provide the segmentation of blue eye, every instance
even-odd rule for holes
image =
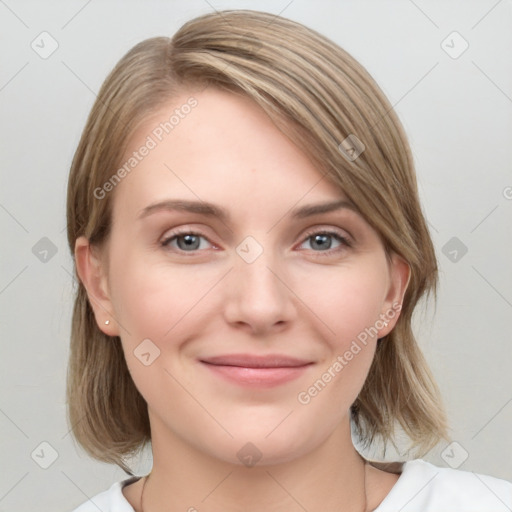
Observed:
[[[351,245],[347,238],[336,232],[322,231],[317,231],[308,235],[303,244],[310,240],[310,247],[316,252],[326,252],[328,253],[337,251],[344,247],[351,247]],[[333,239],[338,242],[339,245],[333,248]]]
[[[183,253],[193,253],[207,249],[212,245],[205,236],[199,233],[191,231],[171,232],[168,237],[161,242],[162,247],[168,248]],[[318,231],[308,233],[301,246],[308,242],[310,243],[310,249],[318,253],[323,253],[330,254],[352,246],[348,239],[339,233],[332,231]],[[204,243],[201,241],[206,241],[206,248]]]
[[[201,239],[207,240],[205,237],[198,233],[192,232],[188,232],[176,233],[172,234],[169,237],[162,241],[161,245],[165,247],[171,247],[172,242],[176,241],[177,247],[172,245],[172,247],[184,252],[193,252],[205,247],[201,247]]]

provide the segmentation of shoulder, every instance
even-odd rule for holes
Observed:
[[[404,462],[401,474],[395,485],[374,512],[395,512],[399,510],[403,512],[440,512],[444,511],[457,512],[510,512],[512,508],[512,483],[501,479],[473,472],[440,467],[434,465],[421,459]]]
[[[96,495],[80,505],[80,506],[71,512],[98,512],[99,509],[103,512],[134,512],[134,510],[124,496],[122,492],[123,487],[138,480],[140,477],[135,476],[124,480],[116,482],[108,489]]]

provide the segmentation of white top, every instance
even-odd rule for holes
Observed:
[[[374,512],[512,512],[512,483],[498,478],[466,471],[438,467],[421,459],[403,462],[402,470],[399,478],[391,490]],[[95,496],[77,508],[72,512],[135,512],[122,493],[122,487],[141,478],[135,476],[115,483],[109,489]]]

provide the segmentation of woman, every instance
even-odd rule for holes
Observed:
[[[411,439],[409,451],[420,457],[449,435],[438,390],[411,330],[411,316],[419,300],[436,290],[437,261],[419,201],[413,163],[405,134],[387,99],[363,67],[330,40],[290,20],[254,11],[225,11],[190,20],[171,38],[153,38],[139,44],[124,56],[101,87],[73,161],[68,188],[68,237],[79,281],[73,319],[68,388],[69,420],[77,441],[96,459],[117,464],[132,475],[125,459],[151,442],[153,465],[150,475],[125,479],[79,507],[78,511],[256,510],[435,511],[505,510],[512,505],[511,484],[496,478],[435,466],[419,458],[390,464],[366,460],[352,443],[351,426],[361,446],[396,444],[398,427]]]

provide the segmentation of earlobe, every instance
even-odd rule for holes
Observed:
[[[384,337],[392,331],[396,324],[400,315],[405,294],[411,278],[411,270],[409,265],[400,255],[393,254],[389,267],[390,275],[390,285],[383,307],[380,318],[385,321],[382,329],[379,329],[379,338]]]
[[[94,312],[97,324],[101,331],[110,336],[119,336],[119,330],[116,322],[114,322],[113,309],[108,286],[107,275],[104,263],[101,258],[100,251],[89,243],[88,239],[84,237],[80,237],[76,240],[74,253],[76,267],[79,278],[86,290],[90,304]]]

